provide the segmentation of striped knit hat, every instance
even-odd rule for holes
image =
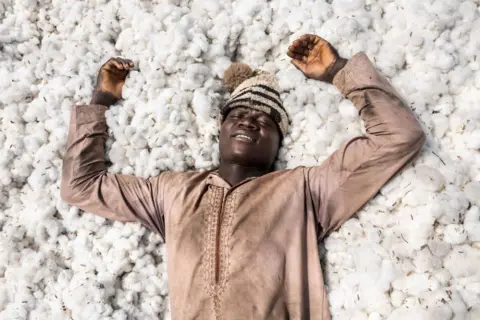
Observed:
[[[283,106],[280,96],[280,88],[277,80],[274,75],[259,69],[253,71],[248,65],[240,63],[234,63],[224,72],[224,84],[232,93],[230,98],[221,109],[220,114],[220,124],[224,121],[225,117],[231,109],[238,107],[246,107],[265,112],[277,123],[279,130],[284,137],[288,128],[288,116]]]

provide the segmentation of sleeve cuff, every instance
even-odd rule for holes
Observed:
[[[354,90],[358,87],[367,85],[370,83],[377,83],[377,72],[375,68],[372,63],[364,52],[361,52],[354,55],[347,63],[344,68],[337,73],[333,80],[333,84],[338,88],[341,93],[345,96],[349,93]]]

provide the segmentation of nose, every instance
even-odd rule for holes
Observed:
[[[255,118],[252,116],[246,116],[242,118],[241,118],[239,122],[239,126],[247,128],[251,130],[258,130],[258,128],[259,128]]]

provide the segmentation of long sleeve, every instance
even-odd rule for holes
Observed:
[[[63,164],[61,187],[61,196],[64,201],[91,213],[107,218],[124,222],[131,221],[139,221],[148,228],[164,237],[164,220],[161,200],[163,192],[164,173],[157,177],[144,179],[128,175],[114,174],[108,173],[105,162],[105,142],[107,135],[107,129],[105,115],[107,107],[98,105],[87,105],[83,106],[74,106],[71,113],[66,153],[64,157]]]
[[[352,139],[331,155],[321,166],[308,168],[306,173],[313,204],[319,225],[319,238],[338,228],[376,194],[383,185],[421,150],[425,141],[425,135],[416,119],[385,77],[378,73],[368,58],[364,53],[359,53],[353,57],[341,71],[334,77],[334,83],[344,96],[353,102],[365,124],[366,134]]]

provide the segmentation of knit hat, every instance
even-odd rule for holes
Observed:
[[[231,109],[238,107],[246,107],[264,112],[270,116],[278,126],[283,136],[285,136],[288,126],[288,116],[281,100],[280,95],[280,87],[276,78],[274,75],[265,71],[258,69],[254,71],[247,65],[242,63],[234,63],[224,72],[224,84],[232,93],[230,98],[221,109],[220,114],[220,124],[224,121],[225,117]]]

